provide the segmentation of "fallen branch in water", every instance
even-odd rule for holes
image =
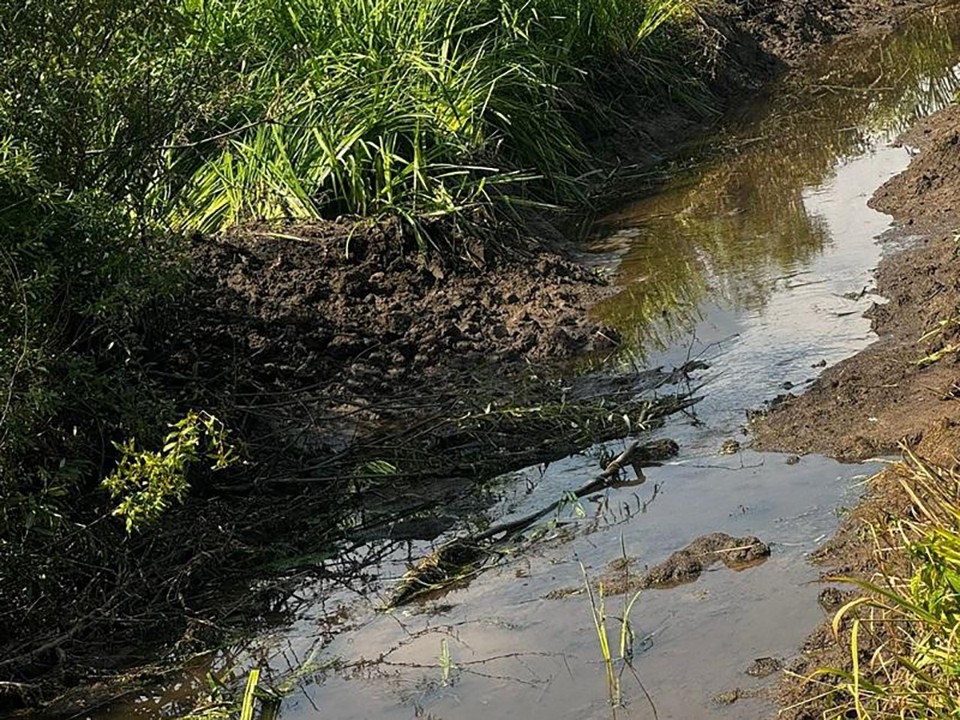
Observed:
[[[569,501],[567,496],[520,518],[495,525],[480,533],[450,541],[422,560],[401,578],[385,608],[390,609],[406,604],[423,593],[440,589],[459,579],[469,576],[479,562],[494,552],[493,545],[505,541],[527,529],[542,517],[557,509],[563,503]],[[641,445],[634,441],[599,474],[572,493],[577,499],[614,484],[622,471],[628,467],[633,467],[643,482],[642,467],[655,465],[678,452],[678,445],[669,439]]]

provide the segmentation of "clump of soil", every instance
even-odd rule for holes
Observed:
[[[788,62],[793,62],[811,47],[829,43],[832,39],[855,30],[860,32],[877,31],[890,27],[900,13],[924,4],[915,0],[784,0],[778,2],[768,2],[764,0],[748,0],[736,4],[743,15],[743,23],[765,51]]]
[[[706,570],[720,561],[727,567],[738,570],[754,566],[769,557],[771,548],[754,536],[737,538],[719,532],[701,536],[679,551],[675,552],[662,562],[641,574],[631,571],[632,560],[618,559],[611,564],[600,579],[607,594],[613,595],[653,588],[667,588],[694,581]]]
[[[942,419],[960,420],[960,366],[957,353],[949,350],[960,341],[960,258],[953,228],[960,210],[960,142],[957,131],[960,109],[953,107],[922,122],[905,140],[920,145],[920,153],[907,171],[885,184],[874,197],[873,205],[894,215],[901,235],[909,236],[921,230],[929,233],[908,248],[884,258],[877,272],[878,291],[890,301],[873,307],[868,315],[880,339],[856,356],[826,370],[801,397],[789,396],[753,424],[756,448],[797,453],[820,452],[848,461],[895,453],[899,442],[923,432],[925,427]]]
[[[770,548],[757,538],[752,536],[735,538],[724,533],[712,533],[696,539],[685,548],[672,554],[668,559],[649,570],[640,583],[640,588],[669,587],[695,580],[704,571],[718,562],[722,562],[727,568],[740,569],[752,566],[770,556]]]
[[[780,659],[771,657],[756,658],[745,671],[746,674],[753,677],[764,678],[769,676],[779,671],[783,668],[783,663]]]

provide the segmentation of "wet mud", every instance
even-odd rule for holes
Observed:
[[[731,569],[740,570],[755,566],[770,556],[770,547],[754,536],[733,537],[725,533],[717,532],[701,536],[682,549],[673,553],[665,560],[642,573],[632,570],[637,561],[628,558],[613,561],[599,580],[607,594],[616,595],[654,588],[673,588],[683,584],[693,582],[704,572],[719,563]]]

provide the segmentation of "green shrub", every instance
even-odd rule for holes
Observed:
[[[165,438],[161,451],[137,451],[134,437],[116,445],[121,454],[116,469],[101,483],[114,499],[122,498],[112,514],[124,517],[128,533],[157,521],[172,502],[181,502],[189,489],[188,471],[199,463],[202,455],[209,459],[212,470],[224,469],[235,462],[236,455],[226,438],[227,432],[222,422],[212,415],[191,411],[175,424]]]
[[[156,433],[150,424],[157,414],[154,399],[129,361],[136,335],[132,333],[140,309],[167,291],[173,273],[161,270],[167,263],[152,256],[151,248],[135,235],[128,217],[95,191],[70,193],[43,180],[33,155],[8,138],[0,141],[0,231],[5,239],[0,255],[0,495],[3,499],[0,529],[12,532],[16,525],[54,522],[77,493],[89,490],[101,469],[103,440],[116,431]]]

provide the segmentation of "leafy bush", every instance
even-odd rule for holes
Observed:
[[[35,157],[9,138],[0,142],[0,225],[5,241],[0,253],[0,496],[3,500],[0,530],[10,532],[21,523],[31,526],[44,517],[48,524],[61,516],[64,504],[78,493],[89,490],[103,462],[103,441],[116,430],[152,434],[151,420],[158,414],[151,395],[128,363],[134,337],[131,333],[139,309],[167,290],[169,279],[146,245],[132,237],[129,219],[95,192],[71,193],[42,180]]]
[[[112,514],[124,517],[128,533],[156,521],[173,501],[181,502],[189,489],[188,472],[190,468],[200,462],[202,452],[211,463],[213,470],[225,469],[235,462],[236,455],[226,439],[227,432],[222,422],[212,415],[190,411],[186,416],[174,424],[160,451],[137,451],[134,437],[116,446],[122,454],[116,468],[102,483],[114,499],[123,498]]]

